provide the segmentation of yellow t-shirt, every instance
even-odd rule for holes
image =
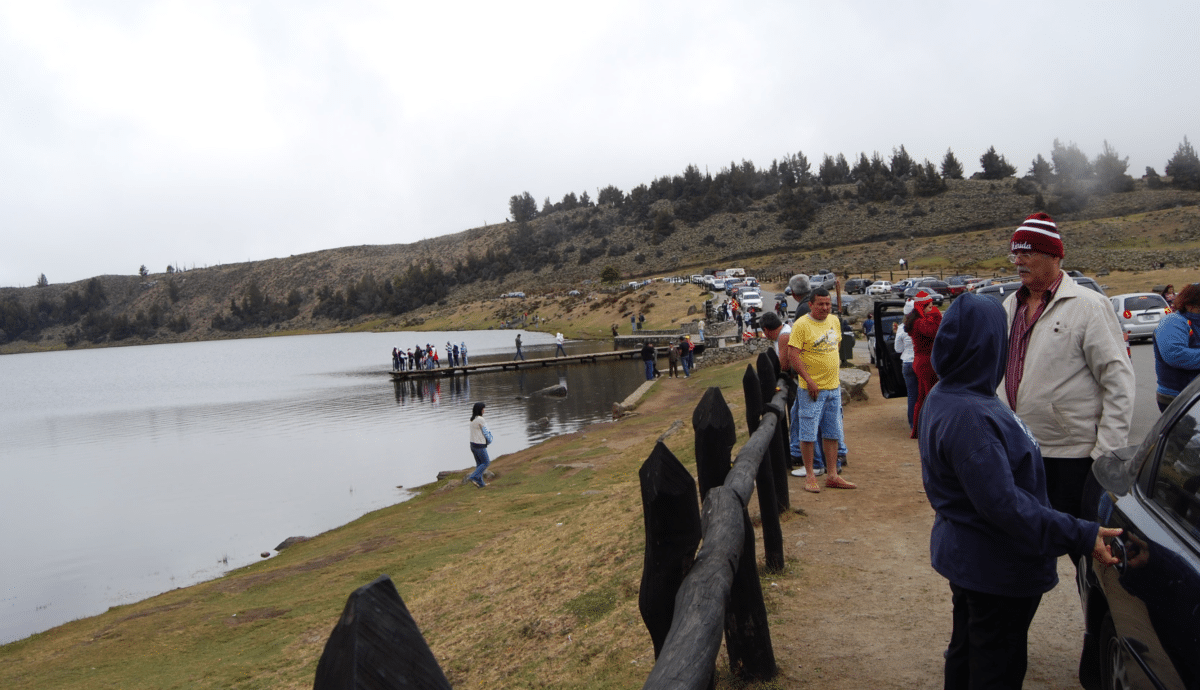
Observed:
[[[839,348],[841,337],[841,330],[839,318],[831,313],[824,321],[817,322],[807,313],[793,324],[789,345],[801,350],[800,357],[807,371],[821,390],[833,390],[840,386],[839,370],[840,362]]]

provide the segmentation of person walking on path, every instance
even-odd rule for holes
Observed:
[[[653,380],[655,377],[655,365],[656,351],[653,345],[649,341],[645,341],[641,350],[641,358],[644,364],[646,380]]]
[[[913,370],[919,385],[913,411],[914,425],[911,432],[911,438],[918,438],[919,416],[922,404],[928,393],[937,382],[938,378],[930,362],[933,344],[942,316],[941,312],[933,303],[932,294],[924,290],[920,290],[914,300],[914,313],[918,314],[913,323],[911,331],[907,331],[912,340],[914,353]]]
[[[813,467],[814,443],[823,443],[824,458],[838,458],[838,442],[843,436],[839,369],[840,365],[839,347],[841,339],[841,326],[839,318],[832,314],[833,305],[828,289],[818,288],[809,294],[809,313],[794,322],[789,342],[790,368],[797,373],[804,386],[797,396],[800,448],[805,469],[805,491],[820,493]],[[826,488],[853,489],[857,486],[841,477],[836,461],[826,468]]]
[[[523,361],[525,360],[522,350],[522,343],[521,336],[522,335],[518,334],[515,339],[516,351],[513,361],[516,361],[518,358]]]
[[[669,347],[668,351],[669,377],[673,378],[677,377],[678,371],[678,366],[680,359],[680,354],[679,345],[676,343],[672,343]]]
[[[1080,516],[1083,486],[1096,457],[1126,445],[1132,419],[1135,379],[1119,322],[1110,302],[1103,295],[1080,286],[1060,268],[1065,249],[1053,218],[1039,212],[1027,218],[1011,237],[1009,260],[1016,264],[1023,286],[1003,301],[1009,328],[1009,342],[1002,397],[1027,426],[1041,448],[1051,506],[1060,511]]]
[[[1160,414],[1200,372],[1200,321],[1200,284],[1191,284],[1184,287],[1175,298],[1176,310],[1164,317],[1155,330],[1153,342],[1157,383],[1156,401]]]
[[[1103,540],[1123,531],[1072,517],[1051,507],[1039,447],[1026,426],[995,394],[1005,372],[1007,343],[1004,310],[988,297],[968,293],[958,297],[946,314],[935,340],[932,359],[940,380],[927,397],[917,422],[924,491],[936,514],[929,541],[932,568],[948,580],[952,595],[952,633],[944,658],[944,688],[951,690],[978,688],[1021,688],[1027,667],[1028,630],[1043,594],[1054,588],[1058,582],[1056,557],[1068,553],[1089,553],[1102,567],[1119,563]]]
[[[464,480],[473,483],[481,489],[486,486],[482,476],[490,464],[490,460],[487,449],[493,439],[492,434],[483,419],[485,403],[477,402],[473,405],[470,423],[470,448],[476,464],[476,469]]]
[[[555,357],[557,358],[560,354],[565,357],[566,355],[564,348],[564,335],[559,331],[556,335],[556,348]]]
[[[702,344],[705,340],[705,335],[704,337],[705,327],[705,323],[702,318],[698,323],[698,339]]]

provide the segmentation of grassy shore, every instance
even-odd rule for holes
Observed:
[[[666,442],[694,473],[690,431],[691,411],[707,386],[720,386],[732,404],[738,405],[743,364],[702,370],[690,379],[658,382],[633,416],[555,438],[492,464],[498,478],[482,491],[453,478],[420,488],[414,499],[379,511],[223,577],[124,606],[0,647],[0,684],[7,688],[310,688],[318,659],[350,591],[383,574],[391,576],[451,682],[460,688],[535,687],[624,688],[641,686],[653,662],[652,644],[636,610],[644,543],[637,469],[659,437],[678,420],[684,424]],[[465,446],[448,450],[447,469],[471,464]]]

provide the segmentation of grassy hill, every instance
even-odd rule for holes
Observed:
[[[901,277],[891,272],[904,257],[914,273],[966,271],[981,275],[1006,270],[1006,244],[1013,228],[1035,208],[1029,185],[1009,180],[950,180],[946,191],[934,197],[898,197],[886,202],[860,202],[852,185],[833,187],[802,230],[785,225],[774,195],[744,205],[738,212],[721,211],[692,224],[673,217],[667,229],[623,216],[616,208],[593,206],[546,214],[527,222],[486,226],[410,244],[346,247],[275,259],[140,276],[103,276],[70,284],[0,290],[0,353],[332,331],[497,327],[519,312],[552,312],[562,317],[556,327],[573,336],[599,336],[626,319],[632,301],[601,293],[601,270],[612,265],[626,279],[697,272],[737,264],[762,275],[781,275],[827,268],[842,273]],[[1079,210],[1057,216],[1067,248],[1065,266],[1089,272],[1149,270],[1158,267],[1185,269],[1200,265],[1200,192],[1148,188],[1139,181],[1132,192],[1091,196]],[[89,291],[101,291],[104,300],[87,313],[67,313],[62,304]],[[322,299],[335,294],[353,307],[351,317],[322,314]],[[265,318],[233,321],[231,304],[250,306],[252,294]],[[402,311],[380,302],[402,288],[408,301]],[[650,206],[654,215],[670,218],[673,202],[661,199]],[[498,301],[499,294],[520,289],[530,299]],[[24,332],[9,325],[14,312],[31,324]],[[586,293],[576,300],[564,294],[573,287]],[[1140,290],[1162,281],[1150,278]],[[523,262],[537,268],[513,268]]]

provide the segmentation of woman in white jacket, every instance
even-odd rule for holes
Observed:
[[[476,463],[476,469],[465,479],[480,488],[487,486],[483,480],[483,475],[490,463],[487,447],[492,441],[492,435],[483,419],[485,403],[481,402],[476,402],[473,407],[470,423],[470,447]]]

